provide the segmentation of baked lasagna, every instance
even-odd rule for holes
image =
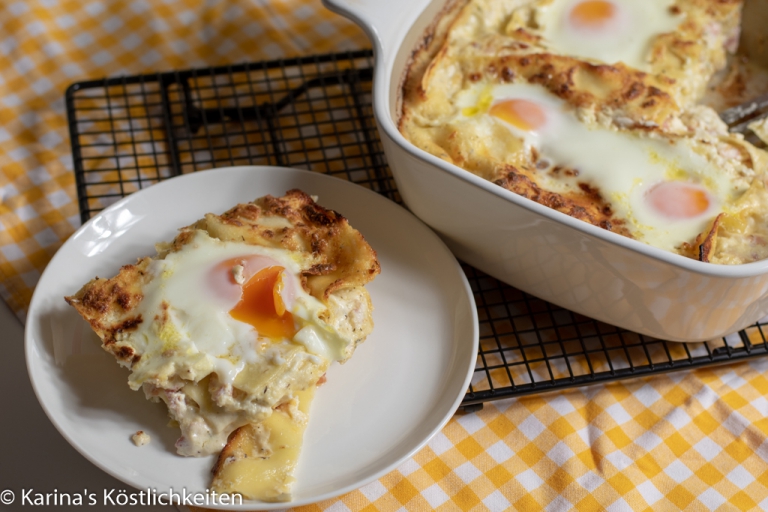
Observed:
[[[715,263],[738,264],[768,258],[768,197],[765,186],[766,152],[745,141],[741,135],[730,133],[715,111],[701,103],[716,74],[725,67],[738,42],[741,0],[470,0],[450,3],[415,53],[404,82],[400,131],[416,146],[519,195],[596,226],[684,256]]]

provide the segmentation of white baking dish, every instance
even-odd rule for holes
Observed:
[[[735,332],[768,315],[768,260],[737,266],[721,266],[688,259],[592,226],[519,196],[412,146],[397,130],[401,82],[412,51],[422,39],[427,28],[445,6],[445,0],[324,0],[327,7],[357,22],[371,38],[375,54],[374,108],[383,146],[403,200],[416,215],[438,232],[459,258],[497,278],[531,294],[581,314],[654,337],[678,341],[702,341]]]

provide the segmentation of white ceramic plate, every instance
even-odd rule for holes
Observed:
[[[132,392],[127,385],[128,372],[98,347],[98,339],[63,298],[95,276],[112,277],[122,265],[154,253],[153,242],[172,239],[178,228],[191,223],[207,212],[221,213],[236,204],[267,194],[280,195],[295,187],[318,196],[320,204],[343,213],[378,252],[383,272],[368,286],[374,306],[375,329],[348,364],[333,366],[313,405],[295,485],[293,507],[344,494],[391,471],[421,448],[451,417],[464,394],[475,365],[478,337],[475,306],[469,285],[459,265],[440,239],[405,209],[363,187],[317,173],[273,167],[240,167],[212,170],[171,179],[127,197],[96,216],[67,241],[51,261],[38,284],[30,306],[25,339],[28,370],[36,395],[54,425],[79,452],[108,473],[139,489],[204,493],[208,486],[213,458],[184,458],[176,455],[173,446],[179,429],[169,428],[164,406],[146,401],[142,392]],[[131,434],[140,429],[150,433],[153,442],[139,449],[130,442]],[[285,508],[285,504],[259,504],[259,508]],[[253,509],[253,502],[231,508]]]

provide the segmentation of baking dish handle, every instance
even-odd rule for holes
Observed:
[[[388,57],[395,51],[411,24],[407,20],[412,20],[423,10],[426,2],[422,0],[322,0],[323,4],[330,10],[348,18],[363,28],[371,39],[377,54],[381,57]]]

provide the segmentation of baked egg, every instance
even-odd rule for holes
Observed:
[[[525,0],[510,2],[495,0],[469,0],[451,7],[432,25],[423,45],[416,49],[404,81],[400,132],[415,146],[521,196],[585,222],[684,256],[720,264],[739,264],[768,258],[768,228],[763,220],[768,209],[768,192],[765,184],[768,154],[732,133],[712,109],[700,103],[710,83],[725,66],[728,54],[736,51],[741,1],[718,2],[709,0]]]
[[[502,125],[523,142],[523,151],[538,170],[542,185],[548,189],[564,193],[579,190],[585,184],[602,196],[619,216],[628,222],[627,227],[635,238],[670,251],[694,239],[733,201],[738,190],[723,173],[682,139],[674,140],[642,136],[582,123],[566,103],[539,86],[521,83],[511,84],[478,85],[463,91],[455,98],[463,122],[480,124]]]
[[[148,269],[150,281],[144,290],[144,299],[136,312],[146,318],[159,311],[168,317],[158,316],[154,322],[143,322],[132,335],[139,340],[137,346],[144,355],[132,368],[129,384],[136,390],[147,380],[156,380],[162,373],[167,360],[172,359],[175,371],[195,381],[210,373],[215,373],[220,383],[234,386],[247,364],[255,364],[262,358],[279,358],[273,349],[288,341],[301,344],[308,354],[329,361],[343,360],[352,340],[343,337],[323,319],[328,317],[328,308],[302,288],[299,277],[302,266],[310,266],[300,256],[290,251],[215,239],[199,229],[181,249],[151,263]]]
[[[674,31],[683,19],[682,15],[672,9],[675,0],[554,0],[550,3],[540,6],[537,11],[536,20],[542,28],[545,46],[554,53],[609,63],[622,62],[636,69],[650,70],[649,57],[652,43],[659,35]]]

